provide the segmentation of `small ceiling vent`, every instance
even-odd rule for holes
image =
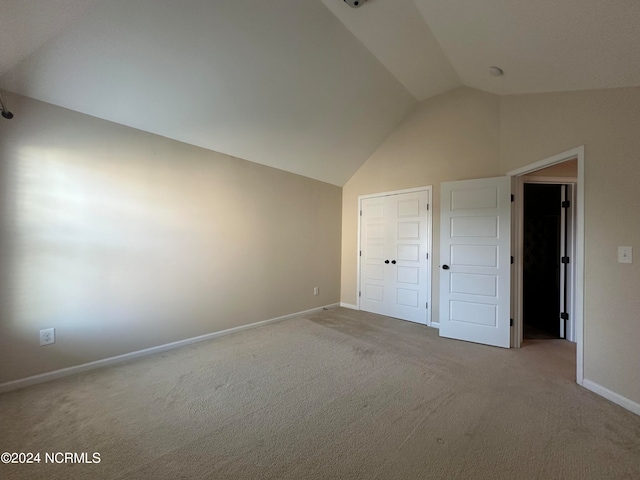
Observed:
[[[368,0],[344,0],[344,2],[348,5],[353,8],[358,8],[364,4]]]

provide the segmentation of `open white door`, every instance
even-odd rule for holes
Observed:
[[[511,177],[500,177],[441,183],[440,321],[440,336],[507,348],[510,348],[510,313]]]

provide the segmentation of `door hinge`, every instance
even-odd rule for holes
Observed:
[[[362,256],[362,252],[361,249],[359,252],[359,256]]]
[[[428,203],[426,206],[427,212],[429,210],[430,206]]]
[[[512,317],[510,320],[510,326],[513,326],[514,322]]]
[[[514,264],[514,256],[511,256],[510,259],[510,263],[513,264]]]
[[[561,207],[564,208],[569,208],[571,206],[571,202],[569,201],[564,201],[561,203]]]
[[[426,307],[428,310],[428,302],[426,302]]]
[[[359,291],[359,295],[357,296],[361,297],[361,291]]]
[[[562,257],[561,261],[563,265],[564,264],[569,264],[570,262],[570,258],[568,257]]]
[[[429,253],[426,253],[426,258],[428,261],[429,257]]]
[[[514,202],[515,201],[515,197],[514,194],[511,194],[510,198],[511,200],[511,202]]]
[[[561,312],[560,314],[560,318],[564,320],[568,320],[569,318],[569,314],[566,312]]]
[[[360,216],[362,216],[363,212],[364,211],[360,210]]]

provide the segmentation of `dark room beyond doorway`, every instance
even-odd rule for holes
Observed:
[[[563,186],[558,184],[532,184],[524,184],[523,301],[524,339],[556,339],[562,336],[560,325],[561,295],[565,295],[565,289],[561,282],[561,270],[564,266],[561,257],[563,249],[562,244],[565,237],[562,230],[566,227],[562,213]]]

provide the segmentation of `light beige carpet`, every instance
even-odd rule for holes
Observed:
[[[519,350],[506,350],[438,338],[436,330],[384,317],[338,308],[221,338],[114,367],[103,369],[0,395],[0,452],[100,452],[100,464],[58,464],[0,465],[1,479],[180,479],[184,478],[249,479],[640,479],[640,418],[575,384],[575,346],[562,340],[532,342]]]

